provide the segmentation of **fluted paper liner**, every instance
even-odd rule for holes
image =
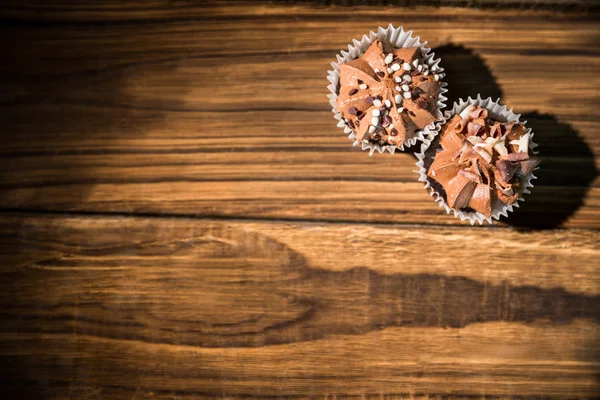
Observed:
[[[367,35],[363,35],[361,42],[354,38],[353,45],[348,45],[348,51],[342,51],[337,56],[337,62],[331,63],[333,69],[328,71],[329,89],[330,93],[328,96],[335,118],[338,122],[337,126],[343,128],[349,139],[354,141],[353,146],[361,144],[363,150],[369,150],[369,156],[376,151],[382,153],[387,150],[392,154],[398,149],[403,152],[405,146],[409,147],[424,139],[428,127],[434,129],[435,121],[423,129],[415,131],[413,137],[407,137],[401,146],[381,145],[369,142],[365,143],[356,139],[354,132],[346,123],[341,114],[336,109],[336,103],[339,87],[339,65],[357,58],[363,55],[374,40],[378,39],[397,48],[420,47],[422,51],[424,61],[431,67],[437,66],[440,75],[444,70],[439,66],[440,61],[431,49],[425,46],[427,42],[421,42],[419,36],[413,37],[411,31],[406,31],[401,27],[395,28],[390,24],[387,28],[379,27],[377,32],[372,31]],[[437,111],[436,120],[443,118],[443,110],[446,106],[445,102],[447,98],[443,95],[447,92],[447,83],[442,82],[440,92],[437,99]]]
[[[451,110],[446,111],[443,119],[435,123],[435,127],[427,129],[426,137],[421,146],[420,153],[415,154],[418,160],[416,164],[419,169],[419,181],[425,183],[425,188],[439,205],[445,209],[447,213],[453,212],[455,217],[461,219],[461,221],[467,220],[473,225],[476,221],[481,225],[485,221],[491,224],[493,219],[499,220],[501,216],[507,217],[509,212],[513,211],[514,207],[519,207],[519,202],[524,201],[523,194],[530,194],[529,188],[533,187],[532,180],[538,178],[532,173],[523,177],[521,183],[524,184],[523,189],[519,197],[515,203],[509,205],[495,198],[493,203],[491,216],[487,218],[484,214],[477,212],[466,212],[448,206],[444,198],[431,184],[432,178],[427,177],[427,171],[425,167],[425,155],[430,146],[440,132],[442,127],[446,121],[456,114],[460,113],[470,105],[479,106],[486,108],[491,118],[504,122],[512,121],[526,124],[527,121],[520,121],[520,114],[515,114],[512,110],[499,104],[499,99],[495,102],[490,98],[482,99],[479,94],[476,99],[470,97],[466,100],[461,99],[453,105]],[[538,146],[533,141],[534,134],[531,129],[526,127],[526,133],[530,133],[530,146],[534,154],[539,153],[533,149]]]

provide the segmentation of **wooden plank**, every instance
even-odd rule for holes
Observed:
[[[553,12],[568,11],[597,11],[599,0],[480,0],[467,2],[463,0],[426,0],[422,1],[406,0],[286,0],[282,1],[264,0],[209,0],[191,3],[184,0],[150,0],[134,6],[125,2],[108,0],[100,2],[79,4],[67,4],[43,0],[29,0],[25,6],[18,0],[5,0],[0,10],[0,16],[11,21],[28,22],[103,22],[154,21],[167,22],[192,18],[225,17],[236,15],[247,17],[288,15],[292,5],[294,14],[303,15],[312,15],[333,8],[338,12],[355,12],[359,10],[364,13],[397,11],[401,8],[404,13],[422,5],[430,5],[440,7],[492,8],[496,10],[506,8],[548,10]]]
[[[311,219],[350,219],[366,221],[389,220],[397,222],[455,222],[443,216],[415,181],[414,158],[407,155],[369,157],[354,148],[335,125],[329,111],[269,110],[231,112],[151,109],[169,94],[134,100],[149,110],[89,105],[92,99],[80,100],[71,92],[74,102],[85,102],[82,106],[54,102],[5,108],[5,129],[18,135],[11,135],[1,151],[9,166],[0,175],[3,191],[0,202],[4,208],[37,207],[54,210],[172,212],[202,215],[243,215],[257,217]],[[550,226],[599,227],[600,221],[595,217],[597,164],[593,157],[599,147],[594,120],[582,119],[571,125],[551,115],[530,112],[523,115],[535,129],[545,160],[535,192],[527,225],[550,222]],[[327,191],[337,186],[351,199],[359,191],[367,207],[349,215],[336,194]],[[296,190],[314,190],[309,208],[296,203]],[[253,193],[264,200],[253,206],[241,194]],[[385,210],[377,211],[379,201],[389,202]],[[153,183],[142,193],[138,188],[141,183]],[[550,219],[538,217],[549,211],[556,215]],[[88,81],[75,85],[89,91]],[[396,181],[412,184],[407,186],[395,186]],[[275,199],[278,206],[273,208],[268,199]],[[205,184],[190,186],[186,182],[200,182]],[[103,80],[98,80],[95,86],[101,89]],[[155,84],[134,86],[157,88]],[[92,197],[79,194],[95,191]],[[174,71],[170,79],[178,79]],[[583,204],[585,208],[573,215]],[[164,202],[166,195],[172,202]],[[222,203],[224,197],[231,201]],[[30,118],[33,112],[38,118]]]
[[[596,20],[592,14],[513,10],[489,11],[418,7],[391,14],[389,7],[319,7],[312,5],[259,4],[252,8],[239,2],[166,8],[159,0],[138,9],[115,3],[66,8],[48,4],[6,8],[8,22],[0,27],[0,32],[11,45],[0,71],[5,78],[0,96],[5,138],[0,154],[6,165],[0,172],[0,209],[160,213],[315,220],[388,221],[410,223],[459,223],[443,214],[415,181],[414,159],[408,155],[368,157],[351,146],[328,112],[325,74],[336,53],[352,39],[382,24],[403,24],[427,39],[442,57],[450,79],[451,100],[480,92],[502,99],[531,122],[545,160],[534,193],[514,223],[527,226],[600,228],[597,172],[600,141],[596,128],[600,115],[596,81],[600,43]],[[108,29],[97,19],[104,13]],[[12,18],[23,19],[22,24],[11,23]],[[502,31],[502,35],[480,33]]]
[[[600,252],[598,231],[546,231],[522,233],[504,229],[487,229],[338,224],[279,223],[197,220],[181,218],[80,218],[17,215],[0,217],[1,310],[0,369],[8,380],[2,390],[23,395],[35,393],[49,399],[68,398],[201,397],[346,396],[428,395],[435,396],[545,396],[553,398],[593,397],[600,388],[596,377],[599,364],[600,277],[596,266]]]
[[[189,182],[179,180],[154,183],[91,183],[21,188],[3,191],[0,195],[5,210],[91,211],[109,213],[118,210],[125,213],[167,214],[253,218],[372,222],[376,221],[402,223],[461,224],[460,220],[447,215],[429,197],[420,183],[400,182],[304,181],[251,181]],[[598,228],[598,213],[600,190],[592,187],[586,195],[585,189],[576,187],[536,187],[536,196],[527,197],[528,202],[503,224],[536,228],[554,228],[558,226]],[[579,208],[584,196],[586,203],[585,207]]]

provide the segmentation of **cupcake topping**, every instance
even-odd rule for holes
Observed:
[[[383,145],[402,146],[405,139],[413,137],[416,130],[422,129],[436,119],[437,107],[437,98],[441,85],[433,74],[437,67],[431,67],[423,61],[421,51],[418,47],[396,49],[385,45],[380,40],[375,40],[362,57],[340,65],[340,87],[337,102],[337,109],[343,116],[348,126],[353,129],[358,140]],[[366,122],[356,123],[365,112],[371,117]]]
[[[461,113],[456,115],[442,126],[439,143],[442,149],[436,155],[428,171],[428,176],[434,179],[444,188],[448,205],[457,209],[469,208],[483,214],[487,217],[491,216],[493,202],[497,199],[507,204],[514,204],[522,192],[524,182],[523,177],[527,176],[539,165],[539,159],[531,154],[530,134],[526,133],[524,125],[512,122],[502,123],[489,118],[487,109],[476,106],[469,106]]]

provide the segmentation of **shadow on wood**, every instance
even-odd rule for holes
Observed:
[[[68,228],[49,233],[63,236],[62,249],[47,251],[44,242],[29,242],[26,237],[21,238],[21,249],[30,249],[24,265],[2,274],[4,285],[0,299],[3,330],[16,333],[70,333],[160,343],[193,345],[205,347],[255,347],[315,340],[332,335],[355,335],[390,326],[463,328],[469,324],[495,321],[530,322],[541,319],[553,324],[569,324],[573,318],[591,318],[600,322],[600,297],[570,293],[561,288],[547,289],[531,286],[497,285],[467,278],[432,274],[383,274],[364,267],[335,271],[312,268],[301,254],[263,234],[225,229],[208,229],[190,237],[172,234],[167,240],[121,242],[121,230],[99,232],[99,242],[81,242],[77,231]],[[163,264],[167,262],[168,268],[155,267]]]
[[[69,40],[55,41],[46,49],[10,49],[10,62],[16,72],[22,64],[28,66],[24,71],[11,75],[13,86],[2,94],[3,144],[0,154],[4,164],[0,169],[1,189],[6,189],[6,203],[19,205],[11,209],[25,210],[42,196],[59,198],[66,193],[59,204],[43,205],[37,208],[60,211],[80,209],[98,182],[119,184],[128,179],[126,172],[114,179],[101,172],[115,168],[128,168],[127,162],[109,156],[117,154],[138,154],[140,158],[158,152],[146,144],[144,140],[149,127],[162,124],[166,113],[184,101],[190,83],[180,71],[179,62],[143,63],[130,65],[116,60],[114,66],[81,69],[78,58],[86,61],[87,65],[93,64],[89,54],[101,60],[106,52],[101,38],[88,47],[71,49]],[[65,26],[59,31],[59,35],[67,35],[70,29],[77,31],[77,27]],[[165,76],[179,78],[174,82],[162,82]],[[11,168],[11,159],[18,159],[17,167]],[[52,63],[45,69],[45,62]],[[140,84],[142,78],[148,79]],[[23,179],[25,169],[27,178]]]
[[[524,196],[525,201],[506,222],[518,228],[551,229],[559,227],[582,206],[586,195],[597,174],[593,152],[580,136],[577,131],[568,124],[560,122],[553,115],[543,115],[535,112],[522,114],[521,119],[526,120],[528,125],[535,132],[534,141],[539,145],[538,149],[542,160],[540,167],[534,174],[539,178],[531,182],[535,185],[530,194]]]
[[[525,202],[506,220],[508,224],[521,228],[542,229],[550,229],[559,227],[582,206],[585,195],[597,175],[593,152],[571,125],[559,121],[552,115],[531,112],[522,114],[521,120],[525,120],[535,133],[534,139],[537,144],[542,160],[541,168],[534,174],[539,178],[533,181],[534,187],[531,194],[524,196]],[[503,93],[491,71],[482,58],[472,50],[460,45],[448,44],[433,49],[440,58],[447,74],[448,90],[448,109],[452,108],[454,102],[459,99],[476,98],[480,93],[483,98],[490,97],[494,99],[502,98]]]
[[[442,330],[496,322],[479,341],[493,344],[478,350],[495,361],[482,369],[455,359],[473,380],[487,377],[502,361],[502,351],[536,351],[531,344],[519,344],[526,331],[547,331],[555,348],[541,359],[597,362],[599,355],[593,336],[600,317],[600,296],[578,293],[557,287],[520,286],[504,282],[435,273],[404,273],[400,257],[387,258],[389,274],[359,265],[352,259],[357,239],[372,240],[375,248],[390,249],[389,236],[403,234],[391,228],[372,235],[359,233],[361,228],[344,228],[337,235],[317,227],[289,226],[279,233],[289,238],[305,232],[291,242],[305,250],[272,238],[279,232],[268,224],[257,224],[172,218],[40,217],[21,219],[17,216],[0,220],[3,236],[0,246],[0,331],[3,337],[0,372],[7,382],[1,389],[6,398],[54,399],[71,394],[74,398],[105,397],[116,390],[171,389],[187,378],[193,395],[213,378],[219,387],[215,393],[230,394],[226,379],[245,379],[253,384],[266,385],[272,377],[289,389],[295,382],[277,368],[275,360],[292,351],[289,363],[319,363],[325,340],[337,342],[342,355],[334,363],[356,362],[358,372],[365,368],[359,357],[375,345],[396,349],[377,358],[389,379],[423,370],[409,361],[399,351],[419,352],[396,344],[408,338],[426,350],[436,346],[465,346],[470,330],[454,330],[442,342],[434,339]],[[220,372],[219,360],[224,354],[239,360],[252,360],[272,372],[258,381],[245,372]],[[307,253],[327,249],[309,241],[325,239],[325,243],[341,245],[343,256],[330,260],[338,264],[324,269],[311,266]],[[318,385],[322,372],[309,368],[298,378]],[[497,234],[470,228],[474,237],[486,237],[484,246],[497,239]],[[408,236],[395,241],[396,248],[412,241],[415,247],[428,240]],[[542,249],[530,242],[528,266]],[[364,348],[356,360],[349,352],[355,342]],[[487,256],[492,260],[512,251],[505,247]],[[555,330],[569,327],[576,333],[555,337]],[[513,240],[533,235],[505,230]],[[526,356],[511,368],[522,371],[524,361],[536,364]],[[376,344],[379,329],[388,331],[381,343]],[[578,352],[572,353],[567,344],[577,340]],[[340,379],[352,379],[352,371],[344,371]],[[427,376],[439,380],[439,372],[427,371]],[[564,366],[543,376],[556,377]],[[556,236],[538,233],[544,242]],[[417,256],[411,263],[428,262]],[[593,253],[588,243],[582,252]],[[508,336],[494,336],[498,329]],[[591,328],[579,332],[581,324]],[[500,338],[503,344],[492,345]]]
[[[490,69],[486,64],[483,58],[472,50],[460,45],[450,43],[433,49],[437,57],[441,58],[441,65],[444,69],[446,74],[445,80],[448,84],[447,103],[447,109],[451,109],[454,103],[460,99],[476,98],[479,93],[483,98],[490,97],[494,99],[502,98],[502,91],[497,82]]]

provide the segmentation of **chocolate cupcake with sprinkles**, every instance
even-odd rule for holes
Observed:
[[[376,151],[382,153],[386,150],[392,153],[413,145],[419,140],[423,140],[428,127],[433,128],[436,121],[442,118],[446,92],[443,71],[433,53],[416,37],[412,37],[412,32],[390,26],[386,29],[380,28],[377,33],[373,32],[368,36],[364,36],[361,42],[355,40],[348,52],[343,51],[338,57],[338,63],[332,63],[334,70],[329,72],[330,103],[339,127],[343,128],[355,145],[360,144],[363,150],[369,150],[370,156]]]

